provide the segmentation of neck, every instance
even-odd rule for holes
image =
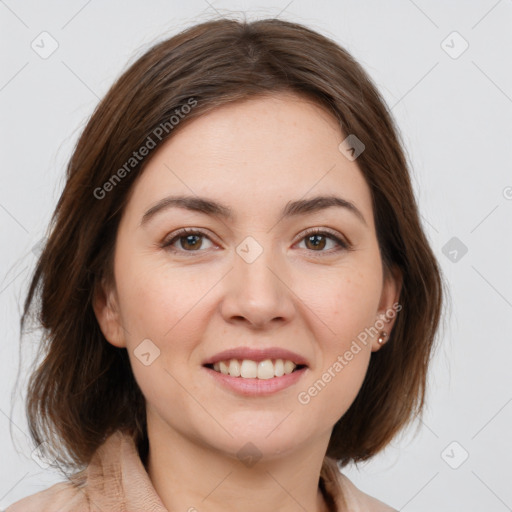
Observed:
[[[329,512],[319,485],[320,472],[330,433],[308,444],[307,448],[299,448],[286,456],[269,460],[264,456],[254,464],[245,463],[229,455],[200,444],[169,428],[152,427],[148,422],[149,452],[147,462],[148,474],[158,495],[167,509],[194,512],[226,512],[242,510],[246,512],[259,512],[263,510],[278,510],[282,512],[295,512],[299,509],[318,512]]]

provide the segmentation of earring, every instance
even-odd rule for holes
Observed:
[[[383,344],[385,342],[385,338],[387,338],[388,334],[384,331],[383,331],[378,339],[378,343],[381,344]]]

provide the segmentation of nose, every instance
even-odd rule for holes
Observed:
[[[294,295],[288,283],[287,275],[284,264],[279,264],[276,258],[271,255],[270,251],[264,250],[255,261],[249,262],[235,253],[234,258],[234,267],[227,277],[225,292],[221,306],[221,313],[227,323],[246,323],[251,329],[264,329],[284,324],[290,321],[295,313]]]

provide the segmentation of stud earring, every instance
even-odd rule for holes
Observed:
[[[381,336],[379,336],[378,341],[379,344],[383,344],[388,336],[388,335],[384,330],[381,334]]]

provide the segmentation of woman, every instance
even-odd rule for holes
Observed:
[[[421,226],[404,155],[392,119],[370,79],[348,53],[332,41],[300,25],[275,19],[247,23],[224,19],[197,25],[151,48],[120,77],[97,108],[79,140],[67,169],[67,182],[55,212],[50,236],[39,259],[25,304],[22,329],[37,297],[40,301],[39,318],[46,335],[40,352],[44,357],[30,380],[27,410],[32,435],[44,457],[66,471],[69,480],[17,502],[8,511],[200,511],[235,510],[382,511],[395,510],[357,489],[337,468],[373,457],[423,409],[428,365],[440,317],[443,289],[439,268]]]

